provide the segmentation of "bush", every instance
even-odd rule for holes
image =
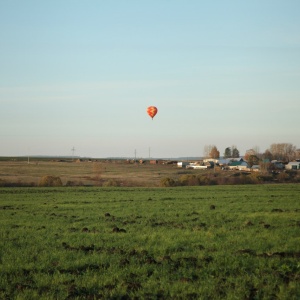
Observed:
[[[272,182],[273,180],[273,176],[271,175],[258,175],[257,178],[259,181],[266,182]]]
[[[103,185],[105,187],[117,187],[118,185],[118,184],[115,180],[111,179],[109,179],[109,180],[104,182]]]
[[[256,184],[260,183],[260,181],[258,177],[258,174],[254,173],[250,173],[252,174],[248,175],[248,183],[252,184]]]
[[[182,175],[179,179],[179,181],[180,185],[187,186],[195,186],[199,185],[199,179],[195,176],[197,175],[191,175],[185,174],[187,175]]]
[[[195,175],[184,175],[179,178],[179,181],[182,186],[183,185],[193,186],[201,184],[200,183],[200,182],[199,178]]]
[[[39,184],[40,187],[57,187],[62,186],[62,182],[60,178],[55,176],[47,175],[48,176],[44,176],[40,179]]]
[[[78,186],[78,184],[74,181],[72,181],[68,180],[65,185],[68,186]]]
[[[289,179],[289,175],[287,173],[283,172],[279,174],[278,175],[277,177],[280,182],[284,182],[288,180]]]
[[[167,177],[162,179],[161,178],[160,185],[160,186],[165,187],[172,187],[176,186],[176,182],[171,178]]]
[[[214,185],[218,184],[218,182],[217,177],[213,174],[207,174],[203,175],[199,175],[198,177],[199,183],[199,185]]]
[[[286,170],[285,172],[289,177],[289,179],[293,179],[297,177],[298,173],[297,170]]]
[[[249,174],[240,174],[242,175],[238,178],[239,180],[238,184],[253,184],[258,182],[258,179],[253,177]]]

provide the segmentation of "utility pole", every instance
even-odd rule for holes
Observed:
[[[74,160],[74,156],[75,150],[74,145],[72,149],[71,148],[72,154],[72,162]]]

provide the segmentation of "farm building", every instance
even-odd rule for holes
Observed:
[[[200,162],[195,162],[193,163],[189,163],[186,167],[186,168],[191,169],[206,169],[210,168],[214,166],[214,163],[212,162],[204,162],[206,163]]]
[[[284,169],[285,168],[285,164],[284,166],[283,162],[275,160],[271,161],[271,164],[277,169]]]
[[[186,167],[186,168],[193,169],[206,169],[210,167],[207,165],[201,165],[191,164],[187,166]]]
[[[208,159],[203,159],[203,163],[209,163],[207,162],[211,163],[211,162],[215,164],[218,164],[220,160],[221,159],[210,158],[206,158]]]
[[[256,172],[260,171],[260,166],[258,165],[254,165],[251,167],[251,171],[255,171]]]
[[[183,168],[187,168],[185,167],[187,166],[191,163],[187,162],[177,162],[177,167]]]
[[[248,163],[244,161],[234,161],[230,163],[229,164],[228,166],[230,170],[245,170],[249,168]]]
[[[208,162],[211,163],[221,166],[227,165],[234,161],[243,161],[243,159],[241,158],[220,158],[216,159],[210,158],[206,158],[208,159],[204,159],[203,162],[206,163]]]
[[[295,161],[294,162],[290,162],[284,167],[288,170],[299,170],[300,168],[300,162]]]
[[[208,162],[220,165],[224,165],[229,163],[234,159],[228,159],[222,158],[224,159],[218,158],[219,159],[210,158],[206,158],[208,159],[203,159],[203,160],[204,163]]]

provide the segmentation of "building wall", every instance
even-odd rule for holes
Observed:
[[[289,163],[284,167],[289,170],[296,169],[300,169],[300,163],[298,162],[291,162],[293,163]]]

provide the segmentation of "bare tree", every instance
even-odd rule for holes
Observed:
[[[267,149],[262,155],[262,159],[265,160],[269,160],[270,162],[273,158],[272,153],[271,154],[270,150]]]
[[[296,149],[296,150],[295,157],[296,155],[295,159],[300,159],[300,149]]]
[[[204,148],[204,157],[208,158],[209,156],[210,158],[210,154],[212,147],[213,149],[213,145],[205,145]]]
[[[253,149],[249,149],[247,150],[246,151],[246,152],[244,156],[245,160],[248,161],[250,156],[252,156],[256,155],[256,151]]]
[[[275,143],[270,146],[269,151],[271,152],[273,159],[285,161],[290,161],[296,158],[296,146],[290,143]]]
[[[249,165],[252,167],[254,165],[258,165],[260,161],[258,157],[255,155],[251,155],[247,158],[249,159],[247,160]]]
[[[248,161],[250,156],[256,156],[257,158],[262,159],[263,155],[259,152],[259,148],[258,146],[254,146],[254,147],[248,150],[247,149],[244,157],[246,161]]]

